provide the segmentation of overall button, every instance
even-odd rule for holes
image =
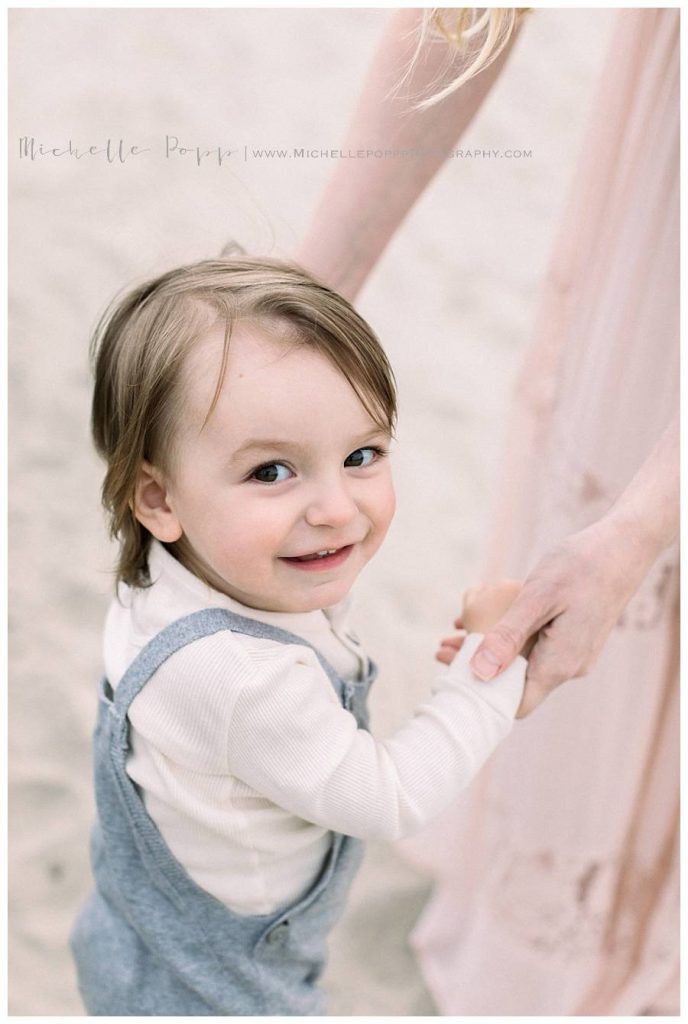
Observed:
[[[272,945],[282,942],[286,937],[289,926],[289,920],[284,920],[279,923],[266,934],[266,942]]]

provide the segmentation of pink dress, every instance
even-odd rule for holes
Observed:
[[[675,547],[665,552],[628,606],[595,667],[585,679],[564,684],[534,715],[520,722],[460,804],[403,849],[437,884],[411,939],[440,1013],[463,1015],[635,1015],[652,1006],[678,1012],[678,555]],[[620,10],[569,204],[548,273],[533,347],[519,379],[505,485],[488,578],[507,573],[522,577],[548,546],[601,516],[650,451],[678,404],[679,11],[666,8]]]

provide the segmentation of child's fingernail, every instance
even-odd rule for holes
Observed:
[[[487,681],[493,678],[497,674],[499,667],[499,662],[488,648],[481,648],[469,664],[475,674],[483,681]]]

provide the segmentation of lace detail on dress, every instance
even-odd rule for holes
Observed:
[[[510,851],[495,874],[493,885],[493,909],[511,931],[517,933],[519,942],[524,942],[539,953],[561,956],[569,960],[598,954],[602,946],[610,906],[613,899],[616,871],[613,862],[579,861],[574,857],[544,849],[529,853]],[[632,941],[633,933],[627,921],[625,929],[620,929],[619,942],[628,947]]]
[[[599,956],[603,950],[614,899],[619,867],[618,860],[596,861],[584,860],[547,849],[532,852],[510,851],[503,854],[492,878],[490,900],[493,912],[516,938],[519,944],[528,946],[534,952],[566,962]],[[622,958],[634,948],[638,924],[631,901],[625,905],[614,932],[612,952]],[[676,952],[668,938],[655,944],[650,956],[657,961],[669,959]]]
[[[626,607],[616,627],[618,629],[650,629],[658,625],[672,607],[676,594],[678,578],[678,551],[673,545],[656,562]]]

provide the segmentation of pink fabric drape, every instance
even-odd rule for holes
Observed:
[[[566,683],[531,717],[520,723],[463,800],[428,831],[401,849],[437,880],[432,897],[411,939],[440,1012],[450,1015],[638,1014],[654,1004],[676,1011],[678,1004],[678,555],[676,547],[664,553],[628,606],[596,665],[584,680]],[[679,11],[664,8],[620,10],[568,205],[546,279],[533,345],[520,375],[487,578],[506,573],[522,577],[549,545],[602,516],[650,451],[678,405]]]

